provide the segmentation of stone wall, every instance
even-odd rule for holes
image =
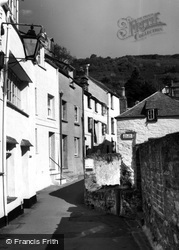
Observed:
[[[97,154],[93,154],[85,160],[85,204],[91,207],[99,209],[113,214],[117,214],[118,208],[117,202],[118,202],[116,189],[120,184],[121,161],[121,158],[119,154],[103,154],[99,155]]]
[[[94,154],[85,159],[85,186],[87,190],[94,191],[102,187],[102,186],[111,185],[120,185],[120,181],[121,159],[120,154],[103,154],[97,155],[99,154]]]
[[[128,173],[122,162],[119,154],[105,154],[103,155],[93,155],[89,158],[86,159],[85,164],[85,204],[88,206],[111,214],[120,215],[127,217],[135,217],[138,210],[141,209],[141,200],[138,193],[131,188],[131,184],[129,178],[124,175]]]
[[[153,139],[149,141],[138,146],[140,160],[141,178],[142,182],[141,182],[143,202],[143,206],[145,225],[150,231],[152,235],[152,241],[156,243],[157,246],[160,246],[160,249],[167,249],[174,250],[179,249],[179,133],[174,133],[158,139]]]
[[[118,187],[111,187],[106,188],[101,188],[100,190],[92,191],[86,190],[84,200],[85,200],[85,204],[91,208],[94,208],[98,210],[102,211],[106,213],[117,215],[120,213],[119,195],[119,191]]]

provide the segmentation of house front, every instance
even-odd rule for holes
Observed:
[[[61,130],[60,135],[61,135],[60,139],[61,147],[61,158],[62,174],[64,178],[68,179],[75,178],[83,174],[83,170],[84,144],[84,133],[83,135],[84,127],[84,120],[83,115],[84,117],[83,106],[83,90],[81,85],[74,80],[74,68],[69,65],[66,65],[62,63],[56,62],[59,67],[59,72],[58,76],[59,84],[60,106],[59,106],[61,114],[60,119],[60,124]]]
[[[61,175],[60,174],[60,142],[59,107],[59,98],[58,75],[58,67],[47,60],[46,61],[44,48],[41,47],[39,64],[36,65],[34,71],[34,95],[35,99],[34,103],[35,107],[35,151],[36,173],[36,186],[37,190],[42,189],[52,184],[59,184]]]
[[[142,143],[150,139],[155,138],[161,137],[171,133],[179,131],[179,102],[160,92],[157,92],[142,101],[122,114],[116,117],[117,123],[117,150],[122,156],[122,160],[124,164],[133,170],[133,149],[136,144]]]
[[[87,76],[82,77],[82,83],[84,90],[84,123],[85,133],[84,131],[85,137],[85,156],[93,152],[109,153],[116,152],[117,133],[117,123],[114,117],[120,114],[120,99],[114,92],[110,90],[102,83],[91,77],[86,75]]]
[[[25,59],[24,48],[16,25],[12,25],[18,21],[18,1],[9,1],[0,8],[0,14],[1,22],[3,22],[4,32],[1,37],[0,50],[5,56],[5,61],[0,73],[1,77],[0,78],[0,110],[1,116],[0,120],[1,124],[0,143],[0,154],[1,158],[0,165],[0,226],[6,223],[20,213],[22,213],[24,207],[30,207],[36,200],[36,187],[34,182],[36,171],[35,166],[34,147],[35,143],[34,110],[33,72],[34,64],[30,61],[25,61],[20,59]]]

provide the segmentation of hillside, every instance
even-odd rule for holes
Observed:
[[[111,58],[109,57],[105,58],[99,57],[93,54],[90,58],[82,59],[74,59],[73,65],[77,70],[77,75],[81,69],[85,69],[85,64],[90,64],[89,71],[90,76],[102,82],[111,89],[115,89],[116,93],[120,93],[119,88],[126,85],[129,80],[131,81],[131,77],[135,70],[137,70],[140,77],[140,82],[145,82],[148,86],[149,91],[151,86],[151,92],[158,90],[171,83],[171,80],[175,81],[179,81],[179,54],[173,55],[164,55],[166,56],[158,55],[151,55],[131,56],[127,56],[116,58]],[[148,93],[145,95],[149,95],[152,93]]]

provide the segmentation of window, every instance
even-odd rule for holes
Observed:
[[[111,109],[114,109],[114,97],[111,93]]]
[[[62,120],[66,121],[67,119],[67,102],[63,100],[62,101]]]
[[[18,11],[17,0],[9,0],[8,2],[10,10],[12,11],[10,12],[14,15],[12,15],[13,21],[17,23],[18,21]]]
[[[54,97],[48,94],[48,117],[53,118],[54,118]]]
[[[111,118],[111,134],[115,134],[114,123],[114,118]]]
[[[75,89],[75,87],[74,82],[72,78],[69,78],[69,86],[74,89]]]
[[[42,67],[46,66],[44,64],[45,51],[43,47],[39,50],[37,57],[38,66],[39,65]]]
[[[68,144],[67,146],[68,140],[66,135],[62,135],[62,162],[63,160],[62,164],[62,168],[67,169],[68,167]]]
[[[150,109],[148,110],[147,111],[147,120],[148,122],[152,122],[157,121],[157,109]]]
[[[102,104],[101,109],[102,107],[102,115],[104,116],[106,113],[106,109],[107,111],[105,104]]]
[[[98,104],[96,100],[95,103],[95,112],[98,112]]]
[[[107,130],[107,128],[106,124],[102,123],[102,135],[105,135]]]
[[[91,108],[91,99],[89,95],[88,97],[88,108],[92,109]]]
[[[76,106],[74,106],[74,113],[75,123],[78,123],[79,125],[79,108]]]
[[[88,118],[88,132],[91,133],[93,129],[93,118],[89,117]]]
[[[49,165],[50,169],[55,169],[55,133],[51,132],[49,132]]]
[[[23,85],[22,81],[17,77],[13,71],[9,69],[8,73],[7,86],[7,100],[19,108],[21,108],[21,91],[20,86]]]
[[[77,157],[79,156],[79,145],[80,147],[79,142],[79,138],[75,137],[74,140],[74,156]]]

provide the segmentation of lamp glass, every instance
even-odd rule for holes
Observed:
[[[25,50],[26,58],[35,58],[35,56],[36,54],[38,41],[37,38],[29,38],[25,37],[23,38],[24,46]]]

